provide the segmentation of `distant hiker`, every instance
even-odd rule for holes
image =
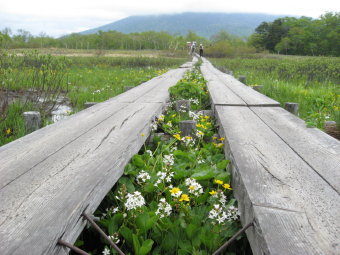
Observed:
[[[200,57],[203,57],[203,46],[201,43],[199,46],[199,53]]]
[[[195,51],[196,47],[196,43],[194,40],[191,46],[191,55],[193,55]]]
[[[187,46],[188,54],[192,54],[191,53],[192,42],[187,42]]]

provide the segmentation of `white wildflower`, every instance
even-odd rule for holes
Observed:
[[[129,210],[135,209],[144,205],[145,203],[145,201],[143,197],[140,192],[136,191],[133,193],[128,193],[126,196],[127,199],[125,203],[125,207]]]
[[[119,235],[116,231],[113,235],[109,236],[108,236],[110,240],[116,244],[118,244],[120,242]]]
[[[136,180],[139,185],[143,184],[148,180],[151,178],[149,174],[143,170],[141,170],[138,175],[137,174]]]
[[[148,154],[149,154],[150,157],[154,156],[153,155],[152,151],[150,150],[148,150],[144,151]]]
[[[103,255],[110,255],[110,251],[108,247],[105,247],[103,251],[102,252]]]
[[[174,163],[174,158],[173,154],[169,154],[171,155],[164,155],[163,159],[163,163],[168,166],[172,166]]]
[[[166,171],[160,171],[156,173],[158,178],[155,184],[154,185],[154,186],[158,186],[158,184],[159,184],[165,181],[165,182],[170,183],[174,174],[174,172]]]
[[[195,141],[194,140],[191,136],[186,136],[181,139],[185,144],[186,146],[190,146],[194,145]]]
[[[189,112],[189,117],[192,118],[194,119],[192,120],[198,120],[199,119],[199,115],[194,112],[190,111]]]
[[[156,212],[155,213],[161,217],[159,218],[162,218],[166,216],[169,216],[171,214],[172,210],[171,205],[166,202],[165,198],[161,198],[160,201],[159,205],[158,203],[158,208]]]
[[[231,206],[228,208],[227,215],[228,220],[238,220],[238,219],[240,215],[240,212],[239,214],[238,208],[234,207],[235,206]]]
[[[198,196],[203,193],[203,189],[201,185],[195,180],[190,178],[187,178],[185,181],[186,186],[188,186],[189,193],[194,195],[197,196]]]
[[[178,148],[177,146],[174,146],[170,148],[170,151],[173,152],[179,149]]]
[[[196,135],[199,139],[200,138],[204,136],[204,133],[203,132],[198,130],[196,133]]]
[[[158,127],[157,123],[155,122],[154,121],[151,125],[151,129],[152,131],[156,131]]]
[[[189,99],[191,103],[198,105],[199,103],[199,101],[200,100],[191,98]]]
[[[209,212],[208,218],[212,220],[214,224],[218,223],[219,224],[223,224],[228,218],[228,217],[224,210],[223,212],[223,207],[219,204],[214,204],[214,207]]]

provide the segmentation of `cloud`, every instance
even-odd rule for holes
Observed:
[[[318,1],[294,0],[287,0],[279,4],[277,1],[267,0],[238,0],[233,2],[220,0],[173,0],[169,1],[153,0],[146,1],[134,0],[125,0],[121,1],[113,0],[60,0],[56,1],[36,0],[4,0],[0,5],[0,29],[6,27],[10,27],[14,30],[21,28],[31,31],[34,35],[43,31],[50,35],[57,36],[68,33],[70,31],[77,32],[84,28],[87,29],[103,25],[133,15],[157,14],[186,12],[190,11],[195,12],[250,12],[293,15],[299,15],[310,16],[316,18],[327,11],[340,11],[337,1],[329,0]]]

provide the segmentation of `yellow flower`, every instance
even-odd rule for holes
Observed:
[[[143,137],[146,135],[143,133],[141,133],[140,136]]]
[[[190,191],[191,190],[195,190],[195,187],[191,185],[192,186],[189,186]]]
[[[183,201],[189,201],[189,196],[186,194],[182,194],[179,200],[180,202]]]
[[[187,140],[191,140],[194,139],[190,136],[185,136],[185,139]]]
[[[218,140],[223,141],[226,139],[223,137],[222,137]]]
[[[215,190],[211,190],[213,191],[209,192],[209,194],[214,195],[217,193]]]
[[[172,194],[176,194],[180,192],[181,190],[179,188],[175,187],[171,189],[170,192]]]
[[[205,119],[209,119],[211,117],[207,116],[204,116]]]
[[[231,189],[230,184],[223,184],[222,187],[226,188],[224,189],[232,190],[232,187]]]
[[[7,128],[5,132],[7,136],[8,135],[11,133],[11,129],[9,127],[8,130]]]
[[[178,140],[181,140],[181,136],[179,134],[176,134],[172,136]]]
[[[204,127],[200,124],[196,124],[196,127],[201,128],[199,127]]]
[[[170,116],[173,118],[176,117],[176,114],[174,114]]]
[[[222,185],[223,183],[223,181],[215,179],[214,182],[217,184]]]
[[[211,139],[216,140],[218,138],[215,136]]]
[[[214,143],[214,146],[217,148],[221,148],[225,145],[222,143],[217,143],[219,144]]]

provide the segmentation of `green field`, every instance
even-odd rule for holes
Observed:
[[[295,102],[299,103],[299,117],[305,120],[308,126],[315,126],[322,129],[325,120],[335,120],[339,125],[340,89],[340,58],[330,57],[301,57],[289,56],[267,55],[251,55],[246,57],[238,58],[210,59],[213,64],[222,70],[231,70],[236,78],[240,75],[245,75],[247,85],[251,86],[260,85],[264,86],[261,92],[270,97],[278,101],[283,107],[285,102]]]
[[[22,115],[23,111],[37,111],[41,113],[44,125],[51,123],[51,112],[58,104],[66,105],[72,109],[69,114],[84,109],[84,102],[102,102],[123,92],[125,86],[135,86],[165,72],[170,68],[174,68],[188,60],[182,56],[169,56],[167,52],[156,51],[152,52],[106,52],[104,56],[98,56],[92,51],[87,52],[71,51],[64,52],[66,56],[53,56],[43,51],[12,52],[0,52],[0,97],[1,101],[0,110],[0,146],[16,139],[26,134]]]

